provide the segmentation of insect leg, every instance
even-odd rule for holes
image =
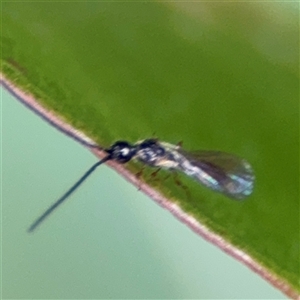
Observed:
[[[178,173],[174,170],[172,170],[173,178],[175,182],[175,184],[184,190],[186,194],[188,199],[192,198],[191,197],[191,194],[189,190],[188,186],[184,185],[180,180],[178,177]]]

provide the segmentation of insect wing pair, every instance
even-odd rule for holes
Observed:
[[[162,155],[162,159],[158,160],[154,165],[166,169],[173,169],[181,171],[188,175],[212,190],[219,192],[231,198],[240,200],[250,195],[253,191],[254,175],[252,168],[247,161],[235,155],[219,151],[195,151],[191,152],[183,150],[181,147],[166,143],[153,140],[158,145],[166,152]]]

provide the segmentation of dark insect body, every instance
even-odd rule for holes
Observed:
[[[115,143],[109,148],[104,150],[107,154],[107,156],[92,166],[66,193],[51,206],[30,226],[29,231],[32,232],[65,200],[74,192],[97,167],[109,160],[113,160],[122,164],[126,163],[132,159],[135,159],[149,166],[180,171],[193,178],[212,190],[223,194],[234,199],[240,200],[252,194],[255,177],[252,168],[248,162],[234,155],[223,152],[215,151],[202,151],[192,152],[184,151],[180,146],[171,144],[154,139],[146,139],[135,144],[131,144],[125,141],[119,141]]]

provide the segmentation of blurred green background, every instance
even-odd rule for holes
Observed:
[[[97,159],[78,144],[44,123],[10,95],[2,88],[2,156],[2,295],[2,299],[181,299],[287,299],[281,293],[246,267],[201,238],[163,209],[106,166],[102,167],[33,235],[29,235],[26,230],[33,220],[71,185]]]
[[[156,134],[162,140],[173,143],[183,140],[185,149],[209,149],[227,151],[247,158],[254,167],[257,179],[253,196],[244,202],[231,201],[223,196],[205,189],[189,178],[181,175],[181,180],[189,187],[192,197],[187,199],[186,194],[170,180],[155,184],[157,188],[199,220],[287,280],[299,291],[299,56],[299,3],[204,3],[168,2],[164,3],[50,2],[3,2],[2,7],[2,71],[17,84],[32,92],[46,106],[60,114],[76,127],[84,131],[101,145],[106,146],[119,139],[125,139],[133,142]],[[112,215],[114,226],[121,223],[116,215]],[[137,170],[137,165],[129,164],[131,170]],[[48,195],[48,187],[42,193]]]

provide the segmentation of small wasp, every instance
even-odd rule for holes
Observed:
[[[234,199],[240,200],[252,194],[255,177],[251,165],[246,161],[234,155],[217,151],[200,151],[192,152],[184,151],[179,145],[175,145],[160,141],[156,139],[147,139],[132,145],[126,141],[118,141],[109,148],[104,150],[108,155],[93,165],[68,191],[51,206],[29,227],[28,231],[32,232],[64,201],[74,192],[95,169],[102,164],[110,160],[123,164],[128,162],[133,158],[149,166],[166,169],[178,170],[195,179],[210,189],[223,194]]]

